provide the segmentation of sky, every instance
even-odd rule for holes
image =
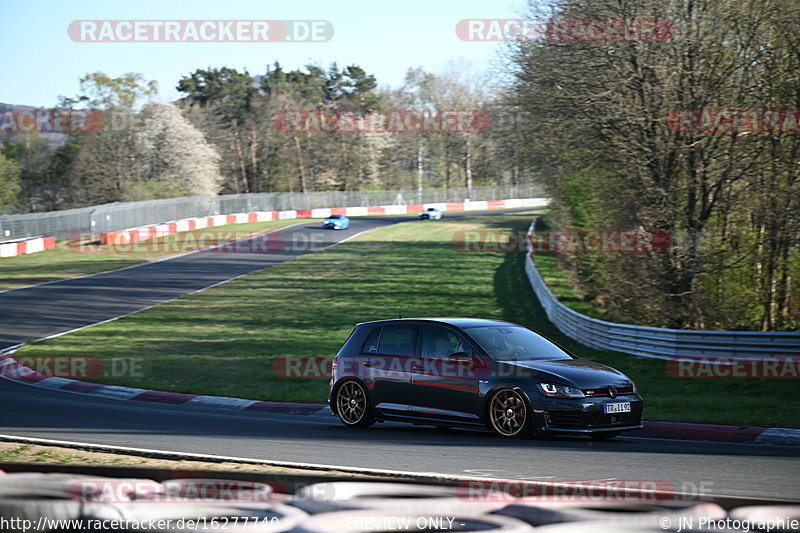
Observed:
[[[518,18],[524,9],[524,0],[407,0],[390,2],[383,0],[134,0],[0,0],[0,19],[4,22],[0,36],[0,48],[3,52],[3,67],[0,85],[0,103],[49,107],[57,105],[59,95],[74,96],[79,93],[79,78],[88,73],[100,71],[114,77],[129,72],[141,73],[146,79],[158,81],[160,100],[173,100],[180,96],[175,87],[179,79],[199,68],[228,66],[255,74],[264,74],[267,65],[279,61],[284,69],[291,70],[311,63],[326,67],[334,61],[341,66],[357,64],[376,77],[381,86],[399,87],[408,68],[420,66],[429,71],[441,71],[452,61],[471,63],[476,70],[489,69],[496,62],[500,43],[462,41],[456,36],[455,27],[458,20],[476,18]],[[328,20],[334,27],[334,36],[329,42],[208,43],[76,42],[70,39],[67,30],[71,22],[77,20]]]

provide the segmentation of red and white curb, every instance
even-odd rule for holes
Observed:
[[[718,442],[745,444],[754,444],[788,446],[800,446],[800,429],[754,427],[722,425],[661,422],[646,422],[644,429],[637,431],[635,435],[647,438],[655,438]]]
[[[51,249],[55,247],[55,237],[38,237],[33,238],[0,243],[0,258],[13,257],[15,256],[29,254]]]
[[[111,399],[163,404],[192,406],[247,411],[301,415],[331,415],[327,405],[318,404],[261,401],[230,397],[178,393],[99,384],[60,377],[45,376],[21,364],[10,354],[0,356],[0,378],[38,387]],[[661,422],[644,422],[644,428],[629,434],[634,437],[660,439],[800,447],[800,429],[733,426]]]
[[[324,208],[301,210],[271,211],[262,211],[190,218],[159,224],[102,233],[100,237],[101,245],[118,245],[127,244],[187,231],[226,225],[282,220],[317,218],[327,218],[333,215],[344,215],[350,217],[382,215],[398,215],[417,214],[429,208],[437,208],[443,211],[473,211],[495,209],[533,207],[545,207],[550,201],[545,198],[527,198],[484,201],[456,202],[358,207]]]
[[[326,405],[251,400],[238,398],[179,393],[100,384],[41,374],[17,361],[11,354],[0,355],[0,378],[38,387],[110,399],[152,403],[206,407],[245,411],[271,412],[287,414],[308,415],[330,412]]]

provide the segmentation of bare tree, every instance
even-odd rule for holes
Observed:
[[[752,262],[740,254],[719,255],[731,236],[732,208],[746,206],[747,211],[776,194],[780,201],[767,203],[784,221],[795,203],[787,200],[787,172],[796,173],[796,153],[789,148],[793,136],[773,135],[774,149],[768,152],[770,135],[739,135],[729,132],[671,128],[667,118],[676,111],[762,108],[771,100],[763,94],[771,71],[778,77],[797,70],[788,57],[798,48],[779,40],[784,31],[796,36],[797,27],[777,29],[781,11],[773,0],[704,0],[682,1],[566,0],[557,4],[553,12],[534,11],[531,16],[583,20],[617,20],[658,19],[672,21],[672,35],[665,39],[606,42],[522,42],[517,45],[512,65],[516,76],[514,99],[530,114],[538,132],[529,138],[542,175],[548,182],[556,204],[557,223],[566,226],[664,229],[673,240],[668,252],[659,254],[624,254],[601,258],[570,258],[605,296],[604,305],[615,316],[671,327],[708,327],[720,324],[708,304],[709,276],[728,277]],[[787,291],[768,265],[763,273],[765,314],[773,317],[758,321],[761,328],[774,327]],[[785,82],[786,93],[799,94],[796,74]],[[782,223],[764,228],[765,234],[785,232],[787,227]],[[740,326],[754,321],[739,311]],[[786,247],[770,245],[779,258]],[[798,105],[784,100],[771,99],[777,105]],[[785,58],[776,63],[769,58],[776,53]]]

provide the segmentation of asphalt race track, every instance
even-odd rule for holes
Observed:
[[[296,416],[120,401],[56,391],[0,380],[0,433],[14,435],[101,444],[271,460],[495,478],[560,481],[583,480],[656,480],[669,482],[675,490],[718,495],[800,500],[798,449],[760,446],[675,441],[622,437],[606,443],[574,438],[515,441],[502,440],[487,432],[448,430],[389,423],[362,430],[346,429],[332,416]],[[295,257],[309,250],[286,250],[272,254],[198,252],[138,267],[0,293],[0,348],[58,333],[126,314]],[[407,217],[353,218],[350,231],[324,233],[323,245],[330,245],[362,231],[410,219]],[[318,229],[317,224],[305,223],[282,230],[285,242],[294,239],[293,235]]]
[[[353,217],[348,231],[323,230],[317,222],[301,221],[280,231],[278,245],[283,244],[284,249],[270,253],[247,253],[200,251],[165,260],[148,263],[129,268],[110,271],[87,277],[63,280],[40,285],[0,292],[0,350],[30,340],[42,338],[111,319],[180,297],[242,275],[248,274],[340,242],[361,232],[379,227],[417,219],[412,215],[389,217]],[[446,214],[450,217],[531,211],[532,207]],[[268,245],[262,245],[260,249],[273,251]]]
[[[799,449],[719,444],[619,437],[609,442],[569,439],[506,441],[488,432],[449,430],[398,424],[380,424],[368,429],[345,429],[334,416],[282,415],[112,400],[56,391],[0,380],[0,433],[32,437],[152,449],[343,466],[501,478],[560,481],[609,479],[667,481],[677,490],[691,493],[701,488],[705,494],[800,500],[800,486],[797,482]]]

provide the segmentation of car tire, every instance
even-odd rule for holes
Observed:
[[[497,391],[489,400],[487,410],[488,425],[495,433],[504,438],[518,439],[527,437],[531,435],[532,419],[532,411],[526,399],[519,390],[505,388]]]
[[[372,426],[375,422],[374,411],[371,405],[366,389],[362,383],[351,379],[343,382],[337,387],[335,395],[336,414],[345,426],[362,428]]]
[[[606,432],[593,433],[589,434],[591,440],[596,441],[604,441],[612,439],[619,435],[622,432],[618,431],[604,431]]]

